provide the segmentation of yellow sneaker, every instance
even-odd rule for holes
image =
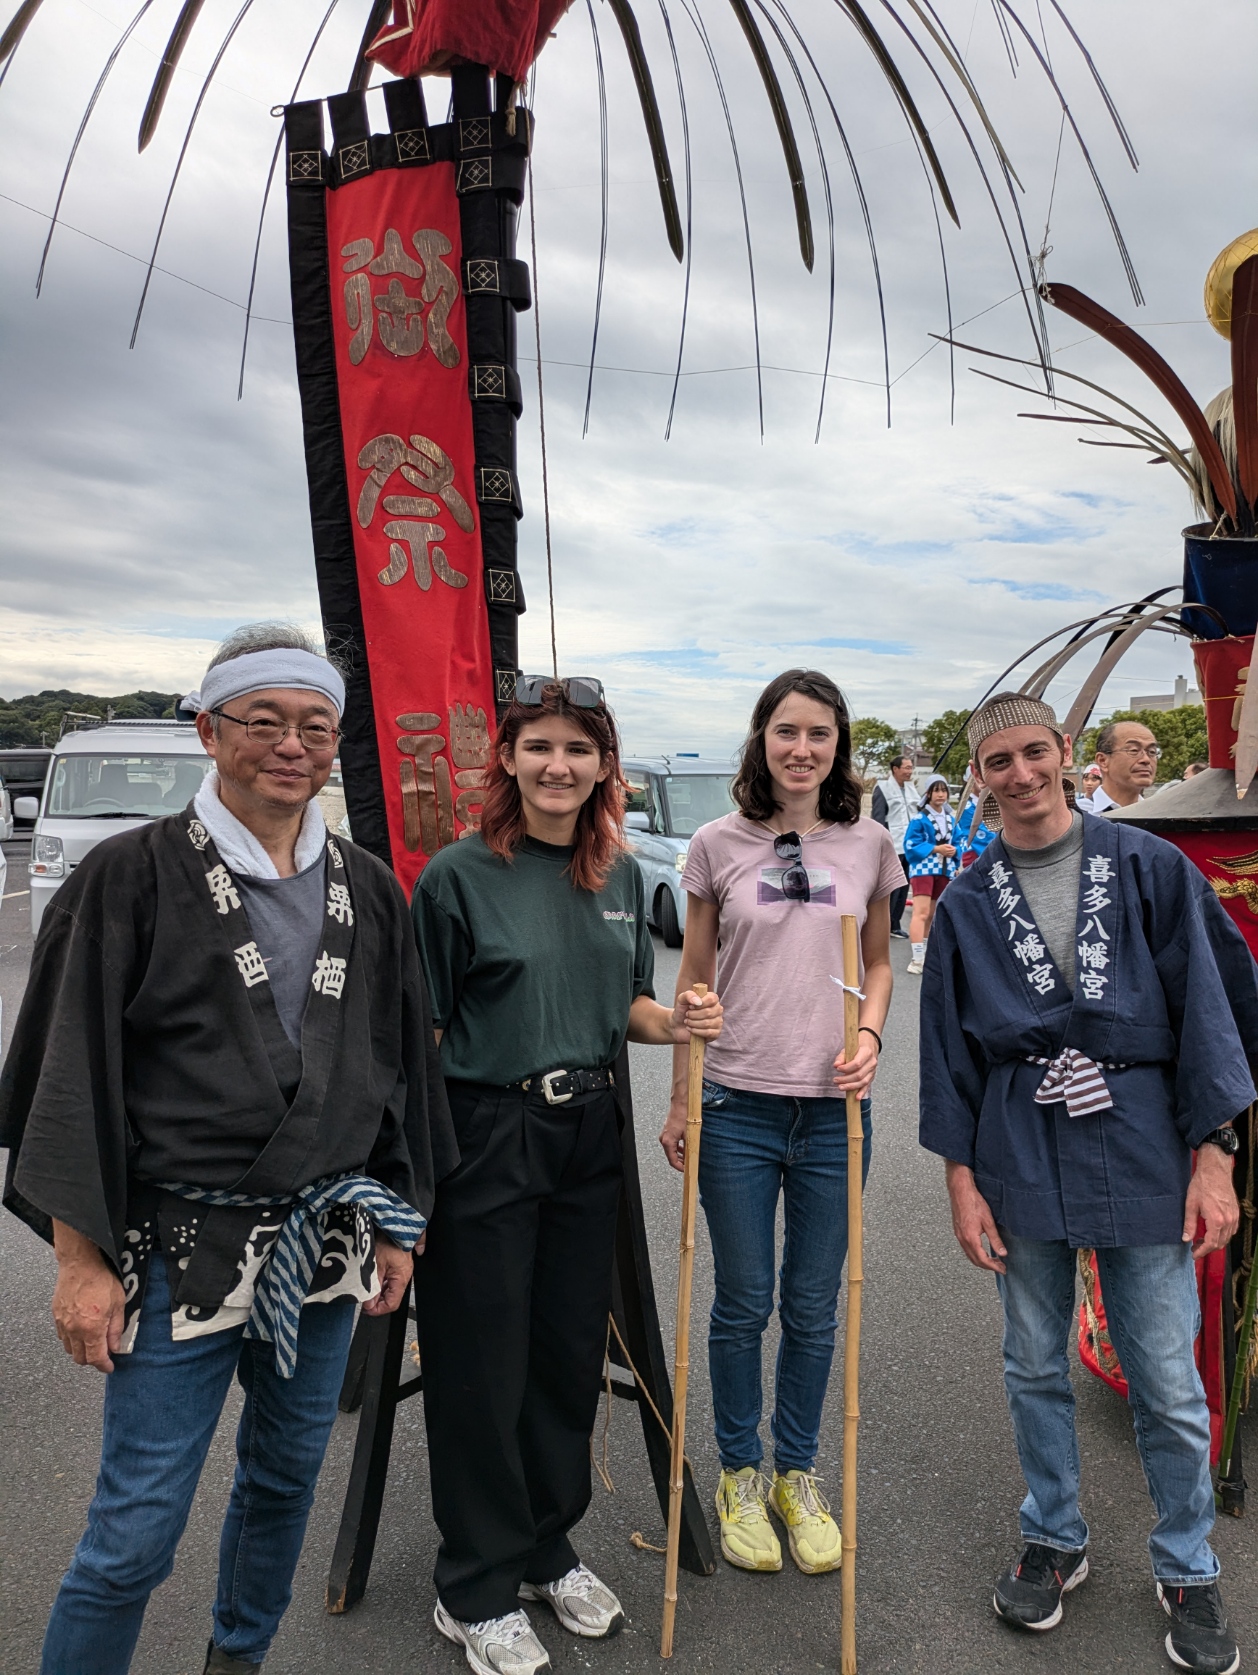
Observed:
[[[721,1535],[721,1550],[728,1562],[740,1568],[756,1571],[775,1572],[781,1570],[782,1560],[780,1545],[767,1514],[763,1476],[755,1467],[748,1467],[736,1472],[722,1470],[716,1496]]]
[[[830,1514],[828,1503],[817,1487],[817,1479],[810,1474],[793,1470],[782,1476],[775,1473],[769,1496],[769,1504],[787,1526],[791,1554],[798,1568],[806,1574],[817,1574],[840,1569],[842,1551],[840,1530]]]

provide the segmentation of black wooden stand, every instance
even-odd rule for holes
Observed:
[[[422,1375],[402,1379],[407,1341],[412,1332],[413,1306],[408,1301],[389,1317],[360,1317],[351,1348],[340,1400],[342,1412],[360,1411],[357,1441],[326,1592],[326,1610],[342,1614],[360,1601],[366,1589],[384,1496],[397,1404],[422,1390]],[[612,1394],[638,1403],[648,1458],[663,1519],[667,1520],[672,1390],[658,1320],[637,1163],[627,1052],[616,1066],[617,1096],[621,1114],[624,1181],[618,1220],[612,1315],[627,1355],[611,1334],[610,1361],[631,1375],[611,1380]],[[707,1526],[688,1466],[685,1473],[680,1553],[680,1566],[696,1575],[712,1575],[716,1565]],[[631,1358],[641,1384],[634,1380],[626,1362]]]

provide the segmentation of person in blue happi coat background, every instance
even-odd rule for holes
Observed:
[[[955,836],[957,841],[959,866],[963,869],[972,865],[997,835],[979,816],[979,797],[971,796],[956,819]]]
[[[910,926],[911,959],[907,972],[921,975],[931,923],[939,896],[958,870],[954,817],[949,802],[949,787],[944,776],[936,774],[928,781],[919,803],[919,810],[905,832],[905,851],[913,899],[913,908]]]
[[[1215,1516],[1208,1407],[1193,1353],[1200,1315],[1193,1258],[1224,1247],[1240,1223],[1233,1182],[1234,1120],[1255,1098],[1253,1053],[1258,1052],[1258,967],[1208,881],[1177,848],[1120,817],[1102,818],[1073,809],[1063,778],[1069,744],[1047,704],[1007,692],[979,707],[966,728],[986,817],[1001,833],[948,889],[935,919],[921,995],[921,1145],[944,1158],[954,1230],[968,1260],[995,1274],[1003,1305],[1005,1384],[1027,1494],[1021,1508],[1022,1554],[995,1583],[994,1607],[1020,1629],[1049,1630],[1062,1620],[1062,1596],[1087,1578],[1089,1530],[1079,1506],[1080,1460],[1068,1355],[1078,1250],[1095,1248],[1111,1334],[1128,1382],[1138,1447],[1157,1517],[1149,1545],[1158,1597],[1171,1620],[1166,1651],[1179,1668],[1231,1675],[1241,1658],[1221,1602],[1210,1535]]]

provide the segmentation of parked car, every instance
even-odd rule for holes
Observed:
[[[6,842],[12,839],[14,835],[14,819],[12,805],[12,799],[5,785],[4,780],[0,776],[0,842]]]
[[[192,722],[119,720],[99,727],[65,734],[56,745],[41,798],[17,798],[17,815],[36,820],[29,865],[31,896],[31,932],[37,934],[45,907],[64,881],[96,844],[117,833],[185,808],[211,765]]]
[[[53,752],[46,748],[9,748],[0,750],[0,776],[12,800],[29,797],[39,798],[42,794],[48,766]],[[34,822],[33,818],[14,817],[15,830],[31,829]]]
[[[680,885],[690,839],[700,827],[734,810],[728,789],[734,773],[729,763],[680,754],[656,759],[630,759],[622,765],[631,790],[625,820],[627,843],[642,872],[649,919],[670,949],[682,946],[687,901]]]

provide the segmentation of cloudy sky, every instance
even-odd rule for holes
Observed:
[[[829,263],[822,180],[802,106],[793,99],[818,234],[815,272],[803,270],[773,121],[734,20],[719,0],[700,0],[727,83],[753,230],[765,399],[760,438],[743,224],[725,124],[705,57],[681,0],[668,0],[688,94],[694,227],[689,325],[672,438],[665,438],[685,274],[668,252],[632,83],[609,8],[593,0],[607,74],[611,166],[607,277],[588,435],[582,435],[600,236],[599,110],[589,12],[579,0],[538,63],[535,186],[558,645],[563,669],[603,675],[631,750],[730,748],[760,683],[787,664],[819,664],[842,682],[857,712],[902,724],[971,702],[1019,651],[1079,615],[1178,581],[1190,505],[1172,472],[1131,453],[1079,446],[1075,427],[1018,419],[1035,402],[973,375],[974,356],[957,354],[955,421],[951,422],[945,303],[932,208],[915,150],[872,61],[832,0],[789,0],[839,107],[872,207],[887,304],[894,409],[887,429],[876,301],[858,208],[827,111],[822,136],[836,208],[836,326],[820,443],[814,443],[826,335]],[[317,624],[279,193],[265,225],[243,401],[235,399],[244,306],[266,165],[319,7],[310,0],[254,0],[223,60],[187,153],[135,349],[128,342],[163,199],[204,74],[240,0],[208,0],[151,147],[137,157],[134,134],[178,0],[155,0],[126,46],[88,127],[38,301],[33,286],[62,167],[95,78],[133,13],[132,0],[46,0],[0,87],[0,475],[0,696],[60,685],[103,692],[193,686],[212,643],[241,619],[278,615]],[[1251,85],[1258,21],[1252,0],[1064,0],[1115,97],[1140,161],[1133,173],[1080,57],[1043,0],[1048,48],[1112,199],[1147,300],[1135,307],[1100,203],[1053,95],[1024,46],[1013,76],[989,0],[938,0],[1018,171],[1031,246],[1049,245],[1048,275],[1086,290],[1148,334],[1203,402],[1228,380],[1227,348],[1203,320],[1200,284],[1216,251],[1258,220],[1252,169],[1258,126]],[[1032,349],[1014,270],[969,154],[944,104],[907,51],[900,54],[952,183],[963,227],[944,226],[953,315],[965,340],[1016,355]],[[520,433],[525,667],[547,667],[549,651],[532,315],[520,317],[526,411]],[[1121,358],[1060,315],[1049,323],[1059,365],[1118,388],[1179,435],[1179,424]],[[369,3],[340,0],[301,88],[306,96],[343,87]],[[1192,666],[1184,643],[1162,640],[1130,655],[1102,704],[1162,689]],[[640,0],[678,175],[683,174],[681,126],[657,0]],[[1037,0],[1016,0],[1037,31]],[[1080,674],[1049,694],[1066,703]]]

